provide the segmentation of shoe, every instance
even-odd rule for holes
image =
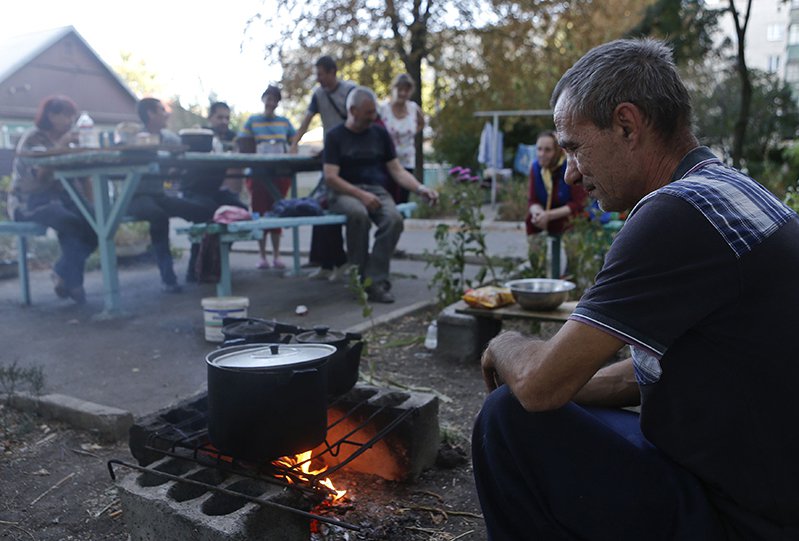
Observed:
[[[275,269],[281,269],[281,270],[286,268],[286,266],[281,260],[277,259],[274,259],[272,265]]]
[[[54,286],[54,291],[59,298],[65,299],[70,296],[69,292],[63,279],[56,272],[52,272],[51,276]]]
[[[85,304],[86,300],[86,296],[84,288],[80,285],[69,290],[68,295],[75,303],[80,305]]]
[[[342,265],[333,269],[328,279],[331,282],[340,282],[344,281],[348,282],[351,270],[355,265],[348,263]]]
[[[162,284],[162,292],[166,293],[175,294],[182,293],[183,289],[179,284],[176,283],[172,284]]]
[[[257,265],[257,268],[262,270],[271,268],[269,263],[266,259],[262,259]]]
[[[328,280],[333,272],[333,269],[328,269],[319,267],[312,272],[307,276],[311,279],[322,280]]]
[[[390,284],[386,282],[382,282],[371,286],[366,289],[368,300],[373,302],[384,303],[391,303],[395,302],[395,298],[390,292]]]

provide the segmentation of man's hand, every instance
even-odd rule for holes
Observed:
[[[425,200],[432,206],[434,206],[437,204],[439,195],[436,191],[427,187],[421,184],[416,191],[417,195],[421,196]]]
[[[379,198],[376,195],[364,190],[360,190],[357,197],[364,205],[368,210],[373,211],[379,209],[382,205]]]
[[[298,152],[298,143],[297,141],[293,141],[290,145],[288,149],[288,153],[291,154],[297,154]]]
[[[482,356],[481,361],[482,372],[484,381],[489,392],[494,390],[504,383],[500,371],[508,361],[508,355],[509,351],[516,351],[519,349],[515,345],[528,340],[525,337],[515,331],[510,331],[501,334],[490,341]]]

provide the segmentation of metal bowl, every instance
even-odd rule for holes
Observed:
[[[523,309],[540,311],[553,310],[557,309],[562,303],[566,301],[570,292],[575,289],[576,285],[568,281],[557,279],[540,279],[520,279],[507,282],[505,286],[510,289],[515,300]]]

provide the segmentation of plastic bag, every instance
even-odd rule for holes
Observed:
[[[491,309],[500,307],[511,304],[515,302],[512,294],[509,288],[493,286],[486,286],[475,289],[470,289],[465,292],[462,298],[470,307],[483,308]]]

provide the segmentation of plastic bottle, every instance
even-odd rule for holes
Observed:
[[[434,320],[428,325],[426,337],[424,343],[425,348],[429,350],[435,350],[437,346],[437,322]]]
[[[78,137],[79,147],[84,148],[95,148],[99,147],[99,138],[94,126],[94,122],[87,112],[83,111],[77,120],[76,125],[78,132]]]

